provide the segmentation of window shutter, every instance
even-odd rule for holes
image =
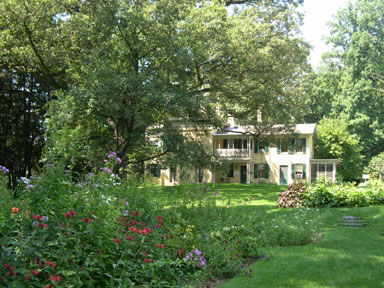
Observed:
[[[265,153],[269,153],[269,144],[266,144],[265,147]]]
[[[304,155],[306,152],[306,138],[303,138],[302,141],[302,149]]]
[[[280,154],[281,152],[281,139],[279,139],[277,146],[277,153]]]
[[[303,177],[302,177],[305,181],[306,177],[306,164],[303,164]]]
[[[255,140],[255,153],[259,153],[259,141],[257,140]]]
[[[254,164],[254,178],[259,178],[257,176],[258,164]]]
[[[291,172],[292,180],[296,179],[295,178],[295,164],[292,164],[291,167],[292,172],[291,170],[292,174]]]
[[[296,152],[295,149],[295,141],[294,137],[291,141],[291,143],[288,148],[289,155],[290,154],[292,154]]]
[[[264,164],[264,178],[267,179],[269,178],[269,165],[268,164]]]

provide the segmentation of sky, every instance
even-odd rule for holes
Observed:
[[[350,0],[304,0],[304,4],[302,8],[305,14],[304,23],[302,30],[304,38],[313,46],[311,53],[310,62],[314,68],[319,66],[321,62],[321,54],[326,51],[328,51],[331,49],[325,43],[325,39],[322,39],[329,34],[329,30],[326,24],[327,22],[332,20],[332,16],[335,15],[340,8],[345,8]]]

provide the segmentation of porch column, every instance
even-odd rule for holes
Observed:
[[[336,163],[333,163],[333,182],[336,182]]]
[[[250,168],[251,166],[249,160],[247,163],[247,176],[246,183],[249,184],[250,184]]]

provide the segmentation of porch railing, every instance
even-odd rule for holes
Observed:
[[[246,158],[250,157],[250,151],[247,149],[216,149],[216,151],[220,157],[231,158]]]

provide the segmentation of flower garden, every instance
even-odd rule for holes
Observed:
[[[63,167],[50,165],[45,166],[38,177],[23,179],[16,191],[6,189],[5,183],[8,170],[1,166],[0,203],[2,208],[0,212],[0,242],[2,246],[0,252],[0,285],[7,287],[199,287],[208,287],[216,280],[241,275],[248,275],[251,271],[243,264],[248,260],[263,257],[264,247],[298,245],[304,245],[316,241],[321,227],[321,217],[316,209],[297,209],[292,213],[269,215],[263,207],[256,208],[251,205],[254,198],[239,197],[241,186],[233,194],[224,192],[214,185],[190,185],[168,188],[148,186],[138,186],[133,179],[122,180],[112,174],[110,167],[117,161],[116,154],[110,154],[104,167],[83,177],[77,177]],[[281,188],[274,185],[259,186],[276,197]]]

